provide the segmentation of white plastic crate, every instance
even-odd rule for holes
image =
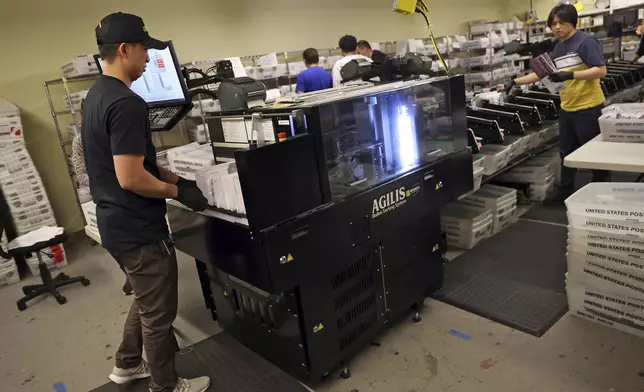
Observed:
[[[508,164],[511,151],[509,147],[500,145],[485,145],[478,153],[486,156],[485,160],[483,164],[485,169],[484,172],[485,175],[491,175],[504,167]]]
[[[566,287],[569,309],[571,315],[587,320],[624,332],[640,337],[644,338],[644,315],[642,311],[644,304],[641,299],[636,297],[612,292],[603,288],[598,288],[571,283]]]
[[[473,249],[477,244],[486,239],[489,238],[492,233],[493,225],[493,220],[492,216],[488,216],[485,220],[481,221],[470,230],[464,232],[462,231],[456,230],[452,227],[448,227],[442,226],[442,229],[445,231],[448,245],[452,247],[467,249]]]
[[[638,275],[630,274],[622,270],[604,264],[581,260],[570,257],[567,260],[567,282],[577,284],[584,286],[588,285],[604,289],[610,292],[633,296],[640,298],[644,298],[644,283],[642,277]]]
[[[545,200],[551,195],[555,188],[555,181],[554,174],[551,174],[546,180],[544,184],[536,183],[530,184],[528,194],[529,192],[529,200],[531,201],[540,202]]]
[[[607,252],[635,257],[644,257],[644,238],[633,236],[616,235],[599,231],[584,230],[570,227],[568,231],[568,243],[573,244],[581,248],[602,252]]]
[[[512,143],[514,147],[515,151],[515,156],[521,155],[527,151],[530,143],[530,138],[525,136],[508,135],[504,138],[507,143]]]
[[[644,112],[644,103],[616,103],[618,104],[613,104],[606,107],[602,109],[602,114],[611,113],[638,112]]]
[[[473,168],[476,172],[476,169],[485,167],[484,166],[485,160],[486,160],[486,156],[485,155],[475,154],[477,155],[473,155]]]
[[[626,221],[644,223],[644,184],[640,183],[591,183],[576,192],[565,201],[567,209],[571,213],[606,220]]]
[[[513,204],[508,204],[506,209],[501,213],[494,215],[492,233],[497,234],[504,229],[516,221],[517,211],[516,200]]]
[[[610,112],[600,115],[599,122],[601,134],[604,141],[615,142],[630,142],[639,143],[644,142],[644,111],[637,112]]]
[[[526,161],[514,168],[500,175],[499,178],[502,181],[521,183],[525,183],[544,184],[550,181],[550,177],[554,177],[554,167],[550,161],[536,160],[531,159]]]
[[[20,282],[20,278],[17,267],[14,260],[7,260],[0,258],[0,286],[7,285],[15,284]]]
[[[489,237],[491,233],[493,220],[492,213],[489,209],[478,209],[459,203],[452,203],[444,208],[441,212],[441,228],[447,234],[448,244],[461,248],[470,249],[482,240]]]
[[[585,263],[587,262],[602,265],[608,268],[619,270],[632,275],[644,277],[644,259],[640,258],[612,252],[604,249],[598,249],[590,248],[581,244],[569,240],[567,248],[567,258],[573,262]]]
[[[474,182],[473,183],[473,191],[476,191],[480,189],[482,181],[484,169],[485,168],[481,167],[474,170],[473,177]]]
[[[517,191],[514,189],[494,185],[486,184],[478,191],[462,199],[461,204],[487,208],[494,214],[501,214],[505,212],[504,207],[512,204],[516,205],[517,199]]]

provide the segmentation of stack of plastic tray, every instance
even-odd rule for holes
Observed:
[[[529,151],[530,137],[525,135],[523,136],[509,135],[505,137],[505,144],[509,144],[513,146],[514,150],[514,155],[510,157],[510,160],[517,156]]]
[[[473,191],[477,191],[481,186],[483,175],[485,170],[484,165],[486,157],[482,155],[475,155],[473,158],[473,178],[474,180]]]
[[[479,154],[486,156],[483,166],[484,166],[484,175],[492,175],[503,168],[508,164],[512,150],[510,147],[501,145],[485,145],[480,150]]]
[[[0,287],[6,285],[18,283],[20,279],[16,263],[12,258],[8,260],[0,257]],[[7,249],[7,241],[4,233],[0,239],[0,247],[5,250]]]
[[[525,184],[529,185],[528,198],[531,201],[542,201],[546,199],[554,189],[555,181],[555,162],[552,160],[546,160],[535,158],[531,158],[514,168],[500,175],[497,180],[510,183]]]
[[[17,108],[6,101],[0,100],[0,184],[8,204],[19,235],[23,235],[44,226],[56,226],[56,221],[42,180],[25,146],[21,129],[20,114]],[[53,266],[61,267],[67,265],[63,250],[60,246],[57,250],[56,263],[52,262]]]
[[[470,206],[458,202],[447,205],[441,212],[441,229],[446,233],[448,246],[466,249],[471,249],[483,240],[489,237],[492,232],[493,220],[493,216],[490,210],[483,209],[479,210],[471,208]]]
[[[559,184],[561,180],[561,160],[559,147],[554,147],[547,150],[535,157],[534,160],[536,162],[540,161],[545,164],[551,164],[554,170],[555,178],[555,184]]]
[[[514,189],[494,185],[486,184],[478,191],[460,200],[464,204],[480,210],[491,210],[493,217],[492,234],[496,234],[517,220],[517,191]]]
[[[567,277],[567,292],[570,311],[573,315],[606,325],[644,338],[644,184],[634,183],[591,183],[577,192],[566,200],[566,204],[569,223],[567,257],[568,270]]]

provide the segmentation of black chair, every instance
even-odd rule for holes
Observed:
[[[84,287],[90,285],[90,281],[83,276],[75,277],[70,277],[63,273],[59,273],[56,277],[52,277],[48,267],[43,260],[41,256],[54,257],[43,250],[55,245],[61,244],[67,240],[67,235],[63,233],[52,238],[46,241],[39,242],[32,245],[8,250],[8,255],[15,258],[18,257],[29,258],[34,252],[38,259],[38,265],[42,284],[24,286],[22,289],[25,296],[17,301],[17,306],[20,311],[24,311],[27,307],[27,302],[49,292],[54,297],[60,305],[67,303],[67,299],[59,293],[58,289],[62,287],[77,283],[81,283]]]
[[[8,259],[13,258],[17,260],[25,260],[35,253],[39,262],[39,270],[42,284],[24,286],[22,289],[25,296],[17,301],[17,306],[20,311],[24,311],[27,307],[27,302],[46,293],[49,293],[54,296],[59,304],[65,304],[68,300],[58,292],[58,288],[76,283],[80,283],[85,286],[89,285],[90,281],[83,276],[72,278],[62,273],[53,278],[47,266],[42,259],[42,255],[53,257],[43,250],[55,245],[61,244],[67,240],[67,235],[63,233],[45,241],[39,242],[32,245],[5,251],[0,246],[0,256]],[[2,189],[0,189],[0,239],[4,231],[9,241],[19,238],[11,213],[10,209]]]

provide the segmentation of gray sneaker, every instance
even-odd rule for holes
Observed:
[[[117,384],[125,384],[132,381],[140,379],[149,378],[151,375],[148,364],[145,360],[142,360],[138,367],[127,369],[123,369],[116,367],[113,368],[112,372],[109,376],[109,379],[113,382]]]
[[[210,385],[210,381],[209,377],[198,377],[190,380],[182,378],[179,378],[173,392],[204,392],[208,389]]]

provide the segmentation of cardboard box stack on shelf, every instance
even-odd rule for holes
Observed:
[[[566,278],[568,301],[571,314],[644,338],[644,184],[636,183],[591,183],[574,194],[566,200],[566,204],[569,223],[567,257],[568,272]]]
[[[19,109],[7,101],[0,100],[0,183],[10,208],[18,233],[22,235],[44,226],[56,226],[56,221],[50,203],[40,176],[25,146],[22,131]],[[52,267],[62,267],[67,265],[64,250],[61,245],[51,249],[49,253],[56,255],[46,262]],[[32,273],[38,274],[37,259],[35,255],[26,261]]]
[[[92,55],[79,55],[61,66],[61,70],[64,77],[74,77],[91,75],[95,75],[99,73],[98,68],[96,64]]]

